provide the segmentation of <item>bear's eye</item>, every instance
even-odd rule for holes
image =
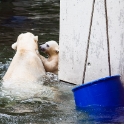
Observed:
[[[49,47],[48,43],[47,46],[48,47]]]

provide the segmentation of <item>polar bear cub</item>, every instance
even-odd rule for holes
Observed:
[[[44,67],[46,71],[47,72],[51,72],[55,74],[58,74],[58,65],[59,51],[59,46],[57,42],[55,41],[49,41],[44,44],[40,45],[40,49],[48,55],[48,58],[46,58],[42,56],[41,55],[41,59],[43,63]]]
[[[45,74],[45,70],[41,60],[40,57],[38,50],[38,36],[34,36],[32,33],[26,32],[28,33],[23,33],[18,36],[17,41],[12,46],[13,49],[16,50],[16,53],[12,60],[12,61],[8,69],[3,78],[3,81],[6,82],[19,82],[17,81],[26,82],[36,82],[40,80],[42,80],[42,78]]]

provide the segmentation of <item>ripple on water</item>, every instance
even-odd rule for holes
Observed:
[[[49,77],[48,74],[46,78],[45,76],[42,81],[36,82],[23,82],[22,80],[16,81],[16,82],[12,80],[12,81],[7,82],[3,81],[1,83],[2,85],[1,90],[2,88],[2,93],[6,96],[11,96],[15,98],[16,99],[28,99],[34,97],[44,98],[44,97],[52,99],[58,94],[59,94],[57,90],[57,86],[56,88],[50,84],[56,84],[52,82],[54,82],[58,83],[56,78],[55,78],[54,74],[49,74]],[[42,83],[45,82],[44,84]]]
[[[67,122],[67,114],[68,116],[68,120],[70,117],[72,122],[72,112],[74,115],[74,105],[73,98],[71,90],[73,87],[73,85],[67,84],[59,81],[57,76],[51,73],[47,73],[48,78],[45,78],[45,84],[39,84],[39,83],[32,85],[32,86],[28,84],[22,86],[26,86],[26,90],[22,88],[16,87],[11,87],[11,89],[2,89],[0,100],[1,102],[0,106],[0,110],[1,112],[0,117],[4,123],[12,122],[12,123],[16,122],[15,123],[21,122],[21,123],[25,122],[30,123],[28,122],[42,123],[46,123],[48,124],[60,122]],[[34,88],[33,90],[30,88]]]

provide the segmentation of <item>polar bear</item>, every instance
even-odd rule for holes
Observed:
[[[51,72],[55,74],[58,74],[58,65],[59,51],[59,46],[57,42],[52,40],[53,41],[49,41],[44,44],[40,45],[40,47],[41,51],[45,52],[48,56],[48,58],[46,58],[41,55],[41,59],[43,63],[44,67],[46,71],[47,72]]]
[[[10,82],[8,83],[14,82],[18,82],[20,80],[22,82],[36,82],[42,80],[42,78],[46,73],[44,67],[40,58],[40,55],[38,51],[38,36],[34,36],[32,33],[28,32],[27,33],[23,33],[18,36],[17,40],[12,46],[13,49],[16,50],[16,53],[12,60],[12,61],[8,69],[3,78],[4,83],[5,82]]]

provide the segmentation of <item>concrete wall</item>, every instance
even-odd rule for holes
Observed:
[[[123,48],[124,40],[124,0],[115,0],[117,1],[108,0],[60,0],[60,39],[59,43],[60,47],[59,68],[59,79],[68,82],[76,84],[80,84],[84,83],[104,77],[112,75],[120,74],[122,76],[122,80],[124,80],[124,72],[123,70],[124,66],[123,62],[124,58],[124,46]]]

